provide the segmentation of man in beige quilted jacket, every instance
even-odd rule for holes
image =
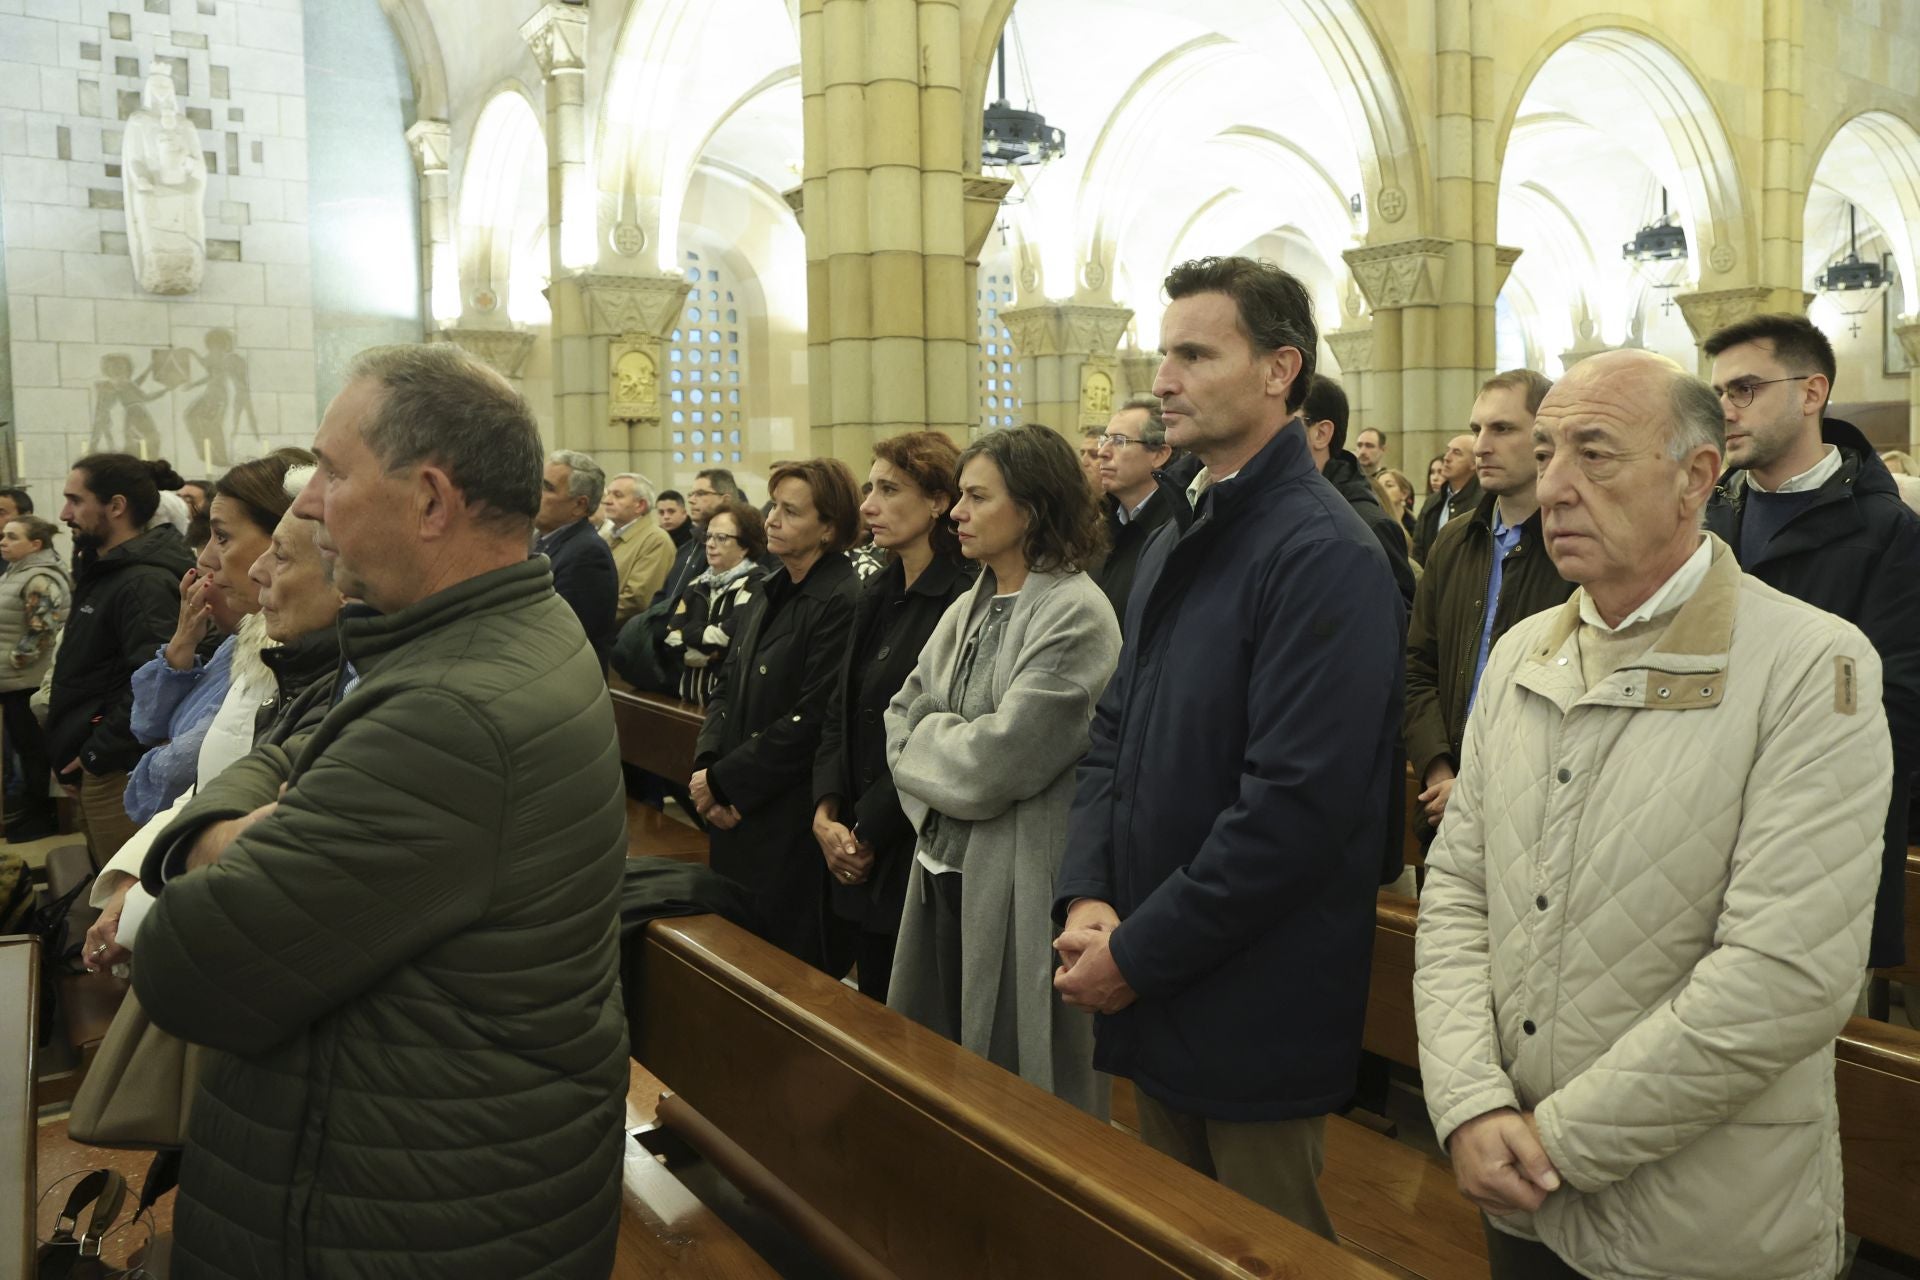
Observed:
[[[1415,998],[1428,1107],[1464,1194],[1485,1212],[1494,1278],[1826,1280],[1842,1261],[1841,1168],[1832,1043],[1850,1013],[1865,960],[1892,765],[1876,652],[1856,628],[1744,576],[1728,546],[1699,527],[1723,454],[1723,414],[1709,387],[1648,352],[1613,352],[1578,364],[1541,404],[1534,431],[1546,544],[1558,571],[1580,587],[1566,605],[1515,625],[1490,656],[1420,906]]]

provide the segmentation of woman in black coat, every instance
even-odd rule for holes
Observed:
[[[917,663],[922,648],[946,609],[973,585],[973,569],[962,555],[948,515],[957,499],[958,450],[944,434],[916,431],[877,443],[870,475],[871,491],[861,509],[876,546],[890,553],[886,565],[865,585],[827,715],[814,773],[813,835],[830,874],[830,905],[834,915],[859,929],[853,952],[862,993],[885,1003],[916,834],[902,810],[886,762],[883,715]]]
[[[721,678],[738,614],[760,590],[762,570],[758,562],[766,553],[765,536],[759,511],[735,499],[725,499],[709,517],[704,536],[708,570],[689,583],[671,609],[662,642],[662,670],[679,667],[677,690],[681,700],[705,708]]]
[[[822,727],[860,592],[854,570],[844,553],[857,534],[859,497],[850,470],[836,459],[816,459],[778,467],[769,481],[774,501],[765,525],[768,549],[782,564],[733,618],[733,636],[722,679],[710,696],[690,785],[691,798],[710,831],[710,868],[742,885],[751,896],[769,942],[818,967],[830,969],[824,877],[811,831],[813,769]]]

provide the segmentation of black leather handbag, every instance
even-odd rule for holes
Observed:
[[[109,1170],[95,1170],[80,1179],[66,1201],[51,1237],[39,1247],[37,1259],[37,1280],[102,1280],[122,1274],[121,1268],[108,1266],[101,1257],[102,1243],[114,1225],[126,1196],[126,1184],[120,1175]],[[83,1213],[87,1222],[80,1226]]]

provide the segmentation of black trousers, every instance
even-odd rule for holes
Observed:
[[[1500,1232],[1483,1219],[1483,1228],[1487,1240],[1491,1280],[1585,1280],[1581,1273],[1569,1265],[1544,1244],[1519,1238]]]
[[[0,693],[0,728],[3,732],[8,756],[19,765],[24,782],[21,812],[28,822],[53,819],[57,814],[57,804],[50,795],[51,773],[43,729],[32,713],[30,705],[32,689]]]
[[[929,874],[935,907],[933,936],[935,963],[947,1017],[948,1035],[958,1041],[962,1022],[962,975],[961,915],[963,874],[958,873]]]

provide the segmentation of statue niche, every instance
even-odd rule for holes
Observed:
[[[128,243],[136,279],[142,288],[156,294],[175,295],[195,292],[203,280],[206,260],[205,197],[207,173],[198,132],[180,111],[171,74],[156,68],[148,77],[142,96],[142,107],[129,118],[122,142],[122,173]]]

